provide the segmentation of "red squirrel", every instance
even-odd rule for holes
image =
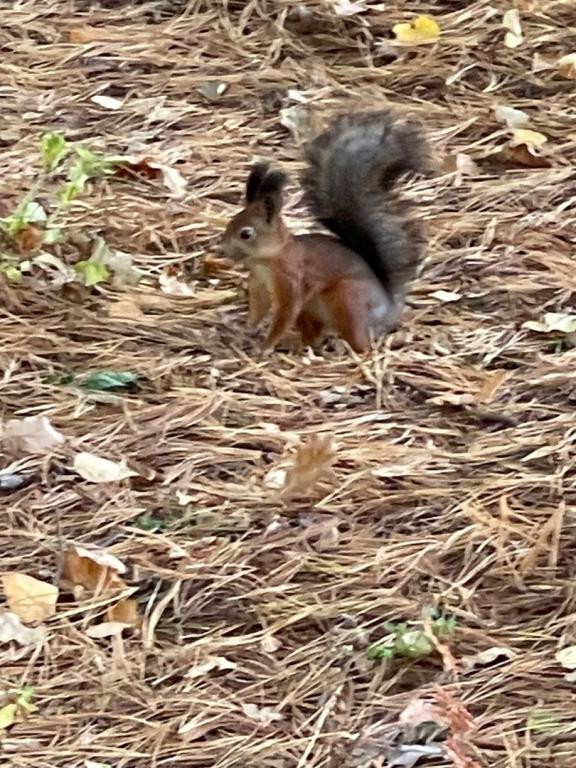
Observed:
[[[420,225],[406,216],[406,204],[401,202],[395,192],[396,181],[404,172],[428,170],[429,153],[423,130],[417,122],[395,116],[390,110],[340,116],[304,150],[307,166],[301,177],[306,203],[319,222],[332,234],[293,235],[283,222],[281,213],[286,175],[264,163],[254,165],[247,180],[244,207],[229,223],[225,231],[223,249],[228,257],[246,260],[249,270],[248,293],[250,326],[257,327],[269,313],[272,322],[263,348],[270,349],[295,325],[305,345],[315,345],[328,333],[338,333],[359,354],[369,348],[372,336],[390,332],[397,327],[405,301],[407,288],[414,276],[424,247],[424,239]]]

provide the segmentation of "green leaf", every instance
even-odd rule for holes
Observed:
[[[21,708],[25,709],[28,713],[32,713],[37,711],[37,707],[32,703],[32,698],[34,694],[34,690],[32,687],[26,686],[20,690],[17,701],[17,705]]]
[[[14,703],[10,703],[1,708],[0,709],[0,730],[4,730],[8,728],[14,724],[16,717],[18,706]]]
[[[75,377],[74,373],[70,372],[54,372],[43,377],[42,382],[49,385],[57,385],[61,386],[70,384],[74,381]]]
[[[389,659],[395,657],[395,648],[390,645],[376,643],[368,647],[366,654],[369,659],[379,660],[384,659]]]
[[[0,271],[9,281],[16,282],[22,282],[22,274],[19,268],[11,264],[7,264],[0,267]]]
[[[43,169],[48,173],[53,172],[64,158],[69,150],[66,140],[61,134],[53,132],[47,132],[42,135],[40,142],[40,150]]]
[[[107,279],[110,273],[108,269],[105,265],[86,260],[82,260],[74,265],[74,269],[82,276],[84,283],[87,287],[99,284]]]
[[[47,215],[45,210],[42,205],[37,202],[32,200],[25,204],[19,212],[19,215],[23,218],[26,223],[44,223],[47,219]]]
[[[83,379],[79,386],[85,389],[104,391],[129,387],[137,382],[138,378],[138,374],[130,371],[100,371],[89,375]]]
[[[155,517],[150,512],[146,512],[135,519],[135,525],[139,528],[145,531],[163,531],[166,527],[166,522]]]
[[[58,196],[61,205],[66,206],[79,195],[83,188],[72,182],[68,182],[60,191]]]
[[[64,235],[62,229],[58,228],[50,228],[44,232],[44,238],[43,242],[46,244],[50,244],[61,243],[64,239]]]

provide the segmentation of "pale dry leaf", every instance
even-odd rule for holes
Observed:
[[[11,419],[6,422],[2,431],[2,437],[13,449],[27,453],[46,453],[61,445],[65,442],[65,437],[53,427],[47,416],[30,416],[22,419]]]
[[[159,278],[159,283],[161,291],[167,295],[178,296],[194,296],[195,292],[194,288],[180,280],[175,276],[164,273],[162,273]]]
[[[408,22],[397,23],[393,28],[393,32],[396,38],[397,43],[408,46],[430,44],[436,42],[440,35],[441,30],[436,20],[429,16],[425,15],[421,15]]]
[[[265,726],[269,726],[272,722],[283,720],[283,715],[273,708],[267,707],[259,707],[253,704],[242,704],[242,709],[245,715],[252,720]]]
[[[477,164],[471,157],[464,153],[457,153],[456,158],[455,165],[457,178],[458,182],[461,182],[462,178],[466,176],[476,176],[479,174],[480,170]]]
[[[273,635],[271,633],[267,632],[264,636],[260,642],[260,647],[263,653],[272,654],[279,650],[282,646],[282,642]]]
[[[74,544],[73,549],[79,557],[86,558],[97,564],[101,568],[109,568],[120,574],[126,573],[126,566],[121,560],[106,550],[99,548],[89,548]]]
[[[237,665],[225,657],[217,656],[208,656],[204,661],[192,667],[186,672],[185,677],[189,679],[194,679],[202,677],[214,670],[223,671],[227,670],[228,671],[237,669]]]
[[[478,393],[478,400],[482,402],[490,402],[502,384],[510,378],[510,372],[505,370],[499,370],[493,372],[487,376]]]
[[[514,130],[526,126],[529,122],[530,118],[528,114],[522,110],[504,105],[500,105],[495,108],[494,111],[496,118],[499,122],[506,124],[509,129]]]
[[[88,549],[78,546],[70,546],[63,552],[62,569],[62,579],[74,588],[75,593],[82,594],[77,588],[100,594],[114,594],[124,590],[126,586],[118,574],[126,571],[125,565],[117,558],[104,550]]]
[[[532,72],[537,73],[550,70],[555,68],[556,64],[553,60],[544,57],[537,52],[533,55],[532,66]]]
[[[460,293],[442,290],[438,290],[431,293],[430,296],[444,303],[449,303],[458,301],[463,297]]]
[[[560,333],[568,335],[576,332],[576,314],[554,313],[546,313],[542,321],[527,321],[523,323],[522,327],[536,332],[548,334],[551,333]]]
[[[576,669],[576,645],[571,645],[559,650],[555,655],[556,660],[562,667],[571,671]]]
[[[268,488],[276,490],[283,488],[286,482],[287,470],[282,468],[273,468],[268,471],[264,478],[264,485]]]
[[[98,483],[117,482],[137,475],[138,473],[128,468],[125,461],[117,462],[86,452],[81,452],[74,457],[73,468],[81,477],[90,482]]]
[[[123,104],[121,100],[108,96],[101,94],[97,94],[91,97],[91,101],[99,106],[103,107],[103,108],[116,111],[122,108]]]
[[[316,121],[315,116],[309,106],[299,104],[281,109],[279,113],[279,120],[282,125],[289,130],[294,137],[298,141],[310,138],[315,131]]]
[[[572,53],[561,57],[557,63],[559,73],[564,77],[568,79],[576,79],[576,53]]]
[[[115,319],[126,319],[139,321],[145,317],[144,313],[138,304],[134,301],[130,299],[122,299],[113,303],[108,306],[108,316]]]
[[[506,11],[503,17],[503,26],[506,31],[504,42],[507,47],[513,49],[522,44],[523,40],[523,35],[519,10],[514,8]]]
[[[8,611],[0,614],[0,644],[6,644],[14,641],[23,646],[38,645],[46,638],[46,629],[42,626],[32,628],[24,626],[19,616],[14,613]]]
[[[41,622],[55,614],[59,591],[57,587],[21,572],[3,573],[2,578],[3,589],[10,611],[17,615],[22,622],[33,624]]]
[[[170,196],[175,199],[181,199],[185,196],[187,189],[187,181],[179,171],[175,168],[165,164],[150,162],[149,167],[158,169],[161,172],[164,185],[170,192]]]
[[[389,749],[386,755],[387,762],[386,763],[387,768],[414,768],[420,760],[429,759],[433,757],[440,757],[444,756],[444,751],[443,744],[433,742],[423,745],[414,744],[400,745]]]
[[[86,630],[86,635],[93,639],[102,639],[119,636],[126,630],[132,628],[132,625],[126,623],[114,621],[109,621],[98,624],[89,626]]]
[[[538,155],[543,146],[547,143],[548,139],[545,135],[539,132],[528,129],[514,129],[511,141],[512,147],[525,145],[531,154]]]
[[[363,12],[367,10],[366,4],[367,0],[335,0],[333,7],[336,15],[346,17],[352,16]]]
[[[485,666],[494,662],[500,659],[511,659],[516,656],[515,652],[508,648],[495,646],[484,650],[475,654],[461,656],[461,663],[464,670],[469,671],[479,667]]]
[[[435,722],[439,724],[443,723],[442,715],[439,709],[434,703],[418,698],[413,698],[399,715],[399,722],[404,725],[417,726],[427,722]]]
[[[281,495],[301,494],[310,491],[313,487],[331,467],[336,457],[336,450],[331,436],[322,436],[312,435],[308,440],[297,448],[295,456],[291,465],[287,470]]]

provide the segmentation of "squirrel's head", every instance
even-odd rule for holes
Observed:
[[[271,169],[268,163],[257,163],[251,170],[246,184],[245,195],[245,206],[229,223],[225,231],[223,241],[223,249],[226,256],[235,259],[257,255],[266,250],[267,246],[274,248],[278,237],[279,216],[282,206],[282,191],[287,179],[283,172]]]

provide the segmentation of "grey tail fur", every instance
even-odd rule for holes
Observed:
[[[396,117],[389,111],[348,114],[337,118],[329,128],[308,145],[305,154],[308,165],[302,176],[308,207],[320,222],[367,263],[392,298],[403,301],[408,283],[413,279],[424,247],[424,237],[419,224],[406,216],[407,205],[401,201],[395,191],[395,185],[400,176],[411,171],[425,171],[429,169],[429,149],[421,126],[414,121]]]

